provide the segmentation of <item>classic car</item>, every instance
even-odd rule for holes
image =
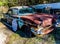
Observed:
[[[5,18],[8,25],[9,23],[9,25],[12,29],[13,31],[17,31],[19,26],[20,30],[24,31],[27,35],[32,36],[32,33],[37,36],[40,36],[45,35],[53,31],[54,29],[54,24],[56,17],[55,19],[54,15],[41,13],[38,13],[34,11],[34,8],[31,8],[27,6],[22,6],[18,7],[11,7],[5,15]],[[55,22],[55,24],[56,24],[56,23]]]

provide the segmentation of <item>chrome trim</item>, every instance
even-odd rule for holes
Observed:
[[[36,32],[34,28],[31,28],[32,33],[34,33],[34,35],[41,34],[45,34],[41,31],[45,28],[42,27],[38,27],[40,28],[37,28]]]

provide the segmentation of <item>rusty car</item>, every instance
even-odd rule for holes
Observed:
[[[54,30],[54,26],[58,23],[55,22],[57,18],[56,17],[56,16],[51,14],[41,13],[35,12],[34,8],[31,8],[27,6],[22,6],[18,7],[11,7],[5,15],[5,18],[4,18],[6,21],[6,25],[9,24],[7,25],[11,27],[13,31],[17,31],[18,29],[18,28],[23,31],[27,33],[25,34],[29,34],[27,35],[32,36],[32,33],[37,36],[40,36],[45,35],[53,31]]]

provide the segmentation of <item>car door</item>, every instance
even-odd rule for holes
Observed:
[[[12,16],[12,9],[9,9],[6,15],[7,23],[11,24],[12,19],[11,14]]]

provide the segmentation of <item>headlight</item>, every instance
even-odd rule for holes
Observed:
[[[35,35],[39,34],[43,34],[42,30],[44,29],[42,26],[38,28],[37,29],[35,32],[35,28],[31,28],[31,30]]]
[[[55,25],[56,27],[60,27],[60,19],[57,19]]]
[[[39,27],[37,30],[37,34],[43,34],[42,30],[45,29],[43,27]]]

